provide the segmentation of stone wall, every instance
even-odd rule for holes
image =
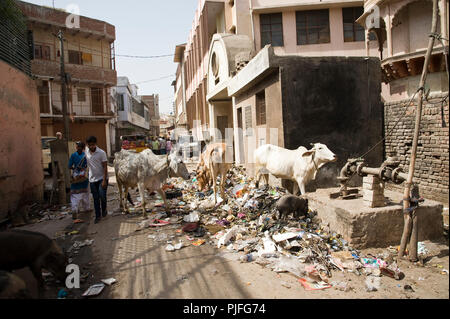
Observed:
[[[441,101],[448,95],[448,93],[429,96],[429,102],[424,101],[419,141],[418,142],[417,157],[414,175],[414,180],[418,181],[420,192],[423,197],[442,202],[448,204],[449,198],[449,127],[449,110],[448,99],[444,102]],[[414,131],[415,119],[415,109],[412,105],[405,111],[406,104],[410,101],[405,100],[403,101],[385,103],[385,133],[386,137],[385,148],[385,152],[386,156],[397,156],[401,162],[401,166],[404,172],[408,172]],[[403,185],[396,185],[388,184],[387,186],[392,189],[403,190]],[[392,134],[388,135],[389,131],[392,130],[397,121],[399,121]]]

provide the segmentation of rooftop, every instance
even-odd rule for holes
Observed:
[[[16,0],[17,5],[21,10],[31,25],[54,26],[62,29],[66,32],[74,34],[80,34],[86,37],[92,37],[98,39],[106,39],[112,42],[116,39],[115,30],[114,26],[106,22],[100,20],[89,18],[84,16],[80,16],[80,28],[67,28],[66,23],[67,17],[72,14],[61,9],[55,9],[47,7]]]

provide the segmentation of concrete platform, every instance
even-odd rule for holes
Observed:
[[[319,216],[323,222],[328,223],[331,229],[341,234],[345,240],[347,240],[351,246],[357,249],[370,248],[381,248],[400,244],[402,234],[404,225],[403,210],[401,205],[402,193],[386,190],[385,195],[387,206],[378,208],[370,208],[364,206],[362,197],[357,199],[348,200],[336,199],[330,199],[328,194],[338,192],[340,188],[331,188],[329,189],[318,189],[316,192],[307,194],[310,208],[317,211]],[[443,235],[443,204],[436,202],[427,200],[417,209],[419,228],[419,241],[440,239]],[[362,194],[361,188],[359,193]]]

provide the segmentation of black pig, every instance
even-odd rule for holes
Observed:
[[[21,230],[8,231],[0,232],[0,270],[10,271],[27,267],[29,267],[37,281],[40,291],[44,285],[42,274],[43,268],[49,271],[58,279],[65,283],[67,259],[60,247],[52,240],[44,234]]]
[[[302,216],[306,216],[308,209],[308,199],[292,195],[285,195],[278,200],[276,207],[280,214],[280,218],[286,219],[287,215],[294,212],[294,217],[297,219]]]

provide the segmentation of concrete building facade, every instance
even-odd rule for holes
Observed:
[[[100,147],[111,155],[111,146],[108,122],[114,118],[114,111],[111,107],[109,89],[116,85],[117,77],[115,69],[114,53],[115,27],[105,22],[81,16],[80,21],[80,28],[67,28],[65,24],[68,13],[63,11],[19,1],[16,3],[27,18],[29,31],[31,32],[34,51],[31,67],[33,75],[37,77],[37,81],[41,118],[41,136],[55,136],[56,132],[63,132],[61,93],[60,56],[61,55],[59,41],[54,35],[60,30],[64,31],[65,44],[64,48],[65,64],[65,70],[69,77],[69,84],[67,89],[68,109],[71,118],[70,127],[72,140],[84,140],[91,135],[97,136]]]
[[[118,77],[116,91],[116,95],[118,112],[116,137],[119,141],[121,136],[128,135],[137,135],[135,134],[149,135],[150,129],[150,112],[149,107],[141,98],[138,94],[138,89],[137,85],[131,83],[127,77]]]
[[[402,169],[408,172],[413,138],[415,115],[414,109],[417,105],[417,97],[410,106],[408,103],[418,89],[431,29],[432,13],[432,1],[426,0],[408,0],[390,1],[369,0],[364,3],[364,13],[358,20],[363,26],[377,11],[379,18],[378,25],[374,25],[373,30],[380,40],[380,52],[383,80],[383,91],[382,95],[385,102],[385,133],[386,137],[385,148],[386,156],[396,156],[400,159]],[[449,90],[448,75],[446,71],[446,59],[448,63],[449,11],[449,1],[438,0],[439,17],[437,33],[443,37],[442,42],[436,41],[432,52],[425,89],[428,95],[423,106],[422,119],[414,177],[419,186],[422,195],[448,204],[449,198],[449,103],[448,94]]]
[[[284,1],[262,0],[209,1],[200,0],[197,9],[187,43],[176,47],[174,62],[179,63],[180,70],[177,76],[177,86],[185,85],[185,94],[184,99],[186,114],[186,127],[192,131],[193,127],[199,127],[195,131],[200,140],[204,139],[203,132],[217,126],[217,115],[210,115],[217,107],[222,126],[230,121],[231,114],[224,115],[224,101],[218,101],[218,106],[211,106],[208,100],[207,75],[208,63],[211,62],[213,34],[223,34],[229,37],[235,35],[246,37],[249,42],[242,45],[253,48],[250,53],[239,58],[243,62],[248,61],[267,44],[272,44],[277,55],[334,56],[365,56],[368,51],[372,55],[377,55],[377,46],[374,35],[365,34],[364,28],[353,22],[363,13],[363,1],[344,0],[316,1],[282,0]]]
[[[140,96],[140,97],[145,104],[149,107],[150,125],[150,135],[153,136],[159,136],[160,134],[160,122],[159,101],[159,96],[158,94],[154,94],[152,95],[146,95]]]
[[[175,99],[174,97],[175,108],[174,113],[175,121],[175,125],[177,128],[187,130],[188,126],[186,108],[186,97],[185,99],[186,90],[184,56],[184,52],[187,44],[183,44],[176,46],[176,48],[173,61],[178,63],[175,82],[173,82]]]
[[[371,34],[355,22],[364,11],[363,1],[303,1],[237,0],[233,1],[200,2],[187,45],[176,46],[174,61],[179,63],[175,88],[183,89],[183,70],[187,70],[186,89],[186,106],[188,127],[200,141],[208,135],[212,141],[226,141],[231,159],[253,171],[253,152],[258,146],[269,143],[292,149],[318,142],[331,143],[342,161],[332,166],[318,180],[317,185],[334,185],[339,166],[359,148],[366,149],[382,138],[382,121],[383,115],[380,99],[380,71],[376,59],[364,59],[367,55],[378,56],[378,48],[375,34]],[[195,107],[190,107],[188,100],[192,91],[192,83],[189,79],[189,55],[196,51],[193,37],[203,30],[194,23],[199,19],[201,25],[202,18],[211,22],[203,31],[209,40],[209,50],[200,66],[207,65],[207,75],[201,67],[199,76],[194,76],[194,80],[206,79],[206,95],[207,111],[202,107],[203,99]],[[382,160],[382,150],[380,146],[369,157],[369,162],[376,164]],[[319,123],[314,117],[319,115],[324,112],[331,127]],[[309,79],[314,86],[308,89],[310,94],[298,91],[298,86],[307,84]],[[176,100],[179,106],[178,111],[182,116],[183,96],[177,90]],[[365,126],[361,126],[361,114],[367,115],[372,120]],[[355,135],[363,132],[361,138],[346,146],[343,141],[351,142]],[[320,92],[326,92],[332,102],[321,99]],[[321,72],[322,68],[334,74],[334,79]],[[365,90],[356,94],[355,89],[363,84]],[[194,118],[202,125],[192,127]],[[215,31],[212,35],[206,32],[214,29],[213,21],[215,21]],[[325,80],[321,80],[313,74],[321,74]],[[353,129],[345,129],[352,121]],[[208,6],[214,5],[214,10],[208,10]],[[210,119],[202,120],[207,113]],[[215,11],[215,20],[210,16]],[[347,93],[343,95],[338,88]],[[189,45],[192,41],[194,50]],[[368,85],[372,91],[367,91]]]

